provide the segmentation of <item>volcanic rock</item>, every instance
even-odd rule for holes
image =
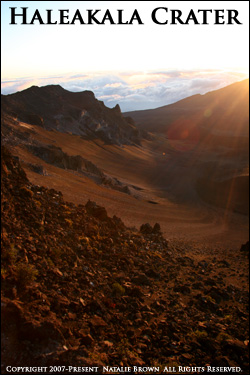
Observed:
[[[244,257],[231,258],[230,263],[226,261],[225,253],[210,254],[201,249],[198,255],[186,245],[167,244],[158,227],[155,234],[151,225],[142,226],[146,231],[126,227],[118,217],[109,217],[105,208],[90,200],[84,205],[78,205],[65,201],[60,191],[30,184],[18,161],[3,147],[1,152],[2,174],[2,235],[1,268],[2,290],[2,373],[6,373],[6,366],[68,365],[81,366],[100,366],[116,363],[128,366],[132,364],[143,366],[149,363],[162,362],[167,357],[174,356],[177,363],[187,362],[197,367],[204,363],[223,363],[241,367],[244,374],[248,372],[248,296],[246,266],[241,263],[241,278],[230,276],[235,261],[243,262]]]
[[[20,121],[30,124],[41,126],[47,129],[52,130],[79,135],[90,139],[101,138],[107,143],[120,145],[127,144],[140,144],[141,138],[145,132],[140,132],[135,126],[133,122],[122,115],[120,108],[118,104],[112,109],[106,107],[103,102],[96,99],[93,92],[89,91],[75,92],[71,92],[64,89],[58,85],[50,85],[42,87],[33,86],[25,90],[9,95],[2,95],[2,107],[4,107],[4,114],[8,115]]]

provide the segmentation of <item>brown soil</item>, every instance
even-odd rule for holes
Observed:
[[[240,366],[244,375],[248,370],[248,266],[246,253],[235,247],[222,248],[214,243],[209,245],[173,240],[165,241],[158,224],[153,227],[148,224],[142,226],[140,230],[126,227],[120,219],[108,217],[106,209],[90,201],[85,205],[78,205],[64,200],[60,192],[33,184],[27,179],[17,160],[12,158],[8,151],[2,148],[2,265],[1,271],[2,285],[2,373],[6,374],[6,366],[98,366],[101,374],[103,366],[159,366],[161,372],[165,366],[215,366],[219,367]],[[186,225],[191,228],[195,221],[192,217]],[[175,213],[175,203],[168,203]]]
[[[199,195],[197,191],[197,183],[202,179],[210,183],[210,169],[204,166],[216,162],[219,167],[217,174],[224,173],[226,164],[229,171],[228,179],[236,168],[243,173],[246,169],[246,162],[223,156],[225,149],[215,151],[203,145],[182,151],[182,146],[186,144],[177,140],[170,143],[163,137],[155,137],[154,141],[143,141],[141,146],[126,146],[106,145],[100,140],[91,141],[85,140],[78,136],[52,131],[47,131],[38,126],[20,123],[11,126],[15,133],[17,129],[29,143],[50,144],[60,148],[69,155],[79,155],[95,164],[102,172],[116,178],[125,185],[134,186],[134,194],[126,194],[96,183],[86,176],[75,171],[58,168],[31,154],[20,141],[20,136],[12,147],[12,152],[19,156],[27,175],[31,182],[61,191],[66,199],[77,204],[85,204],[88,199],[94,200],[100,205],[105,206],[109,215],[116,215],[122,218],[125,224],[134,226],[138,228],[146,220],[152,224],[158,220],[165,236],[169,239],[180,239],[190,241],[197,241],[203,244],[219,243],[222,247],[239,246],[248,239],[248,217],[232,210],[231,200],[227,206],[223,208],[216,206],[207,199],[207,204],[204,200],[204,194]],[[47,172],[46,176],[36,173],[26,166],[31,163],[42,166]],[[237,204],[243,208],[248,206],[244,196],[239,191]]]

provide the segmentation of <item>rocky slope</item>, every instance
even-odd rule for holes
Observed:
[[[2,151],[2,247],[1,257],[2,301],[2,374],[6,373],[6,366],[47,366],[51,365],[98,366],[106,365],[113,366],[172,366],[240,366],[244,375],[248,370],[248,284],[247,245],[239,249],[230,249],[222,252],[217,248],[208,250],[192,245],[167,241],[162,237],[160,228],[157,223],[152,227],[148,224],[141,225],[140,231],[126,227],[118,217],[109,218],[105,209],[90,201],[83,205],[75,205],[64,200],[60,192],[31,184],[28,180],[18,161],[3,146]]]
[[[6,116],[25,122],[25,123],[38,125],[50,130],[56,130],[62,132],[67,132],[92,139],[101,138],[107,143],[122,145],[123,144],[139,144],[142,134],[146,135],[146,132],[141,132],[136,128],[132,119],[128,117],[124,117],[121,113],[119,105],[117,105],[112,109],[106,107],[103,102],[96,99],[93,92],[89,91],[77,92],[70,92],[57,85],[50,85],[42,87],[33,86],[25,90],[9,95],[2,95],[2,122],[6,123]]]

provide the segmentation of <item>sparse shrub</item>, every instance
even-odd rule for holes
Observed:
[[[25,186],[22,186],[20,189],[20,193],[21,193],[26,197],[32,198],[34,194],[30,189]]]
[[[67,219],[65,219],[66,223],[70,226],[68,227],[72,227],[73,223],[74,222],[70,219],[65,218]]]
[[[16,265],[15,269],[16,273],[17,281],[20,286],[25,286],[29,285],[33,282],[34,282],[38,274],[38,272],[36,268],[32,265],[24,263],[20,263]]]
[[[79,242],[80,241],[82,245],[86,245],[90,243],[90,241],[88,237],[84,236],[80,236],[79,238]]]
[[[8,271],[3,267],[1,267],[1,278],[4,279],[5,279],[8,273]]]
[[[15,247],[14,244],[11,244],[9,248],[2,249],[2,258],[6,260],[9,264],[13,264],[15,263],[17,259],[18,251]]]
[[[70,215],[73,213],[69,210],[67,208],[65,211],[65,214],[69,216]]]
[[[123,296],[125,293],[125,289],[117,282],[115,282],[112,286],[113,293],[117,296]]]
[[[37,208],[40,208],[42,205],[40,201],[36,200],[34,200],[34,203]]]
[[[107,355],[108,354],[104,353],[97,352],[95,348],[94,351],[89,351],[88,353],[88,357],[90,361],[96,365],[100,365],[98,366],[104,365],[108,360]]]
[[[212,297],[208,295],[209,296],[206,296],[207,301],[212,303],[213,304],[217,303],[216,302]]]
[[[52,260],[50,260],[52,259],[48,257],[47,260],[47,264],[49,268],[54,268],[55,266]]]
[[[203,330],[204,331],[197,330],[193,332],[192,332],[190,336],[193,338],[194,338],[199,341],[202,340],[206,339],[208,336],[207,332]]]
[[[232,315],[227,315],[225,316],[224,317],[224,322],[226,323],[230,323],[232,320]]]
[[[136,358],[138,357],[138,354],[134,351],[129,342],[127,338],[123,338],[119,343],[117,346],[117,352],[120,357],[123,358],[131,357]]]
[[[225,341],[233,338],[225,332],[221,331],[223,332],[220,332],[216,338],[216,340],[218,340],[220,342],[225,342]]]

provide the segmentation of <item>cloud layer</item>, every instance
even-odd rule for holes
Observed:
[[[169,104],[195,94],[203,94],[209,91],[215,90],[228,85],[234,82],[247,78],[247,74],[240,72],[230,72],[215,70],[207,70],[205,71],[171,71],[137,72],[127,72],[113,73],[107,72],[79,74],[72,74],[50,77],[32,78],[6,79],[2,80],[1,90],[2,94],[8,94],[23,90],[33,85],[42,86],[53,84],[59,84],[66,89],[73,92],[88,90],[93,91],[97,99],[102,100],[109,107],[114,107],[118,102],[123,112],[135,110],[148,109],[155,108]]]

